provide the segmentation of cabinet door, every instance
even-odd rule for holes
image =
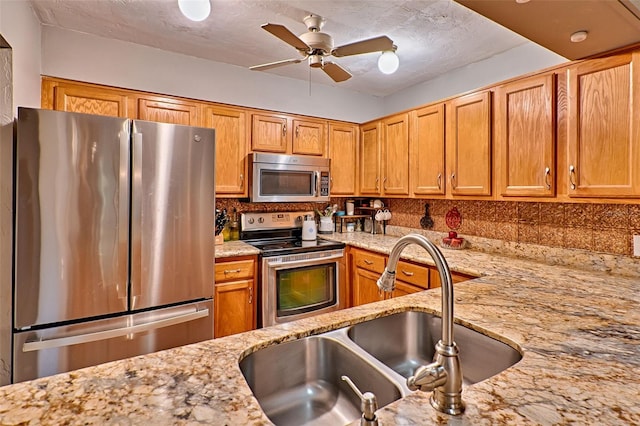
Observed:
[[[394,290],[392,293],[393,298],[402,296],[425,290],[423,288],[401,281],[396,281]]]
[[[446,137],[447,155],[447,171],[449,175],[450,195],[463,195],[484,196],[491,195],[491,174],[492,170],[491,157],[491,101],[490,92],[482,92],[457,98],[451,101],[447,108],[447,133]]]
[[[215,285],[214,308],[214,337],[221,337],[255,329],[254,288],[254,280],[243,280]]]
[[[429,288],[437,288],[441,287],[441,282],[439,273],[435,267],[429,267],[430,280],[430,284]],[[473,276],[465,274],[451,271],[452,281],[453,284],[477,278]]]
[[[501,196],[524,196],[547,197],[555,195],[555,97],[554,75],[541,75],[501,86],[496,91],[495,139],[497,156],[496,161],[496,174]]]
[[[135,106],[132,101],[126,94],[113,90],[81,85],[61,84],[53,86],[53,109],[60,111],[74,112],[119,117],[131,117]]]
[[[357,145],[358,141],[358,126],[343,125],[335,124],[329,124],[329,157],[331,160],[331,186],[330,191],[331,195],[355,195],[357,190],[358,149]]]
[[[640,64],[640,52],[587,61],[571,67],[567,72],[569,100],[568,105],[568,162],[566,171],[569,175],[568,196],[579,197],[619,197],[640,195],[640,122],[638,118],[640,114],[640,74],[637,68]]]
[[[252,123],[251,146],[253,151],[261,151],[283,153],[287,153],[288,139],[287,118],[283,116],[273,115],[262,115],[254,114],[252,117]]]
[[[320,121],[301,120],[293,119],[293,131],[292,154],[325,156],[327,141],[327,137],[326,122]]]
[[[445,191],[444,179],[445,173],[445,109],[444,104],[439,104],[412,111],[410,118],[411,127],[410,140],[410,162],[411,190],[414,195],[443,195]]]
[[[246,196],[245,176],[247,172],[246,153],[248,140],[246,134],[246,112],[242,110],[215,106],[206,106],[204,110],[205,126],[215,129],[216,147],[216,157],[215,188],[217,196]]]
[[[138,99],[138,118],[142,120],[192,126],[198,125],[197,114],[198,104],[169,98],[148,98],[142,97]]]
[[[361,133],[362,136],[360,146],[360,194],[365,195],[381,195],[380,184],[381,150],[380,125],[378,121],[361,126]]]
[[[384,194],[389,195],[409,195],[409,121],[408,114],[404,113],[388,118],[383,121],[384,150],[384,158],[383,165],[384,171],[382,185]]]
[[[353,306],[355,306],[378,301],[385,299],[384,292],[379,291],[376,283],[380,275],[361,268],[354,268],[354,273],[352,285]]]

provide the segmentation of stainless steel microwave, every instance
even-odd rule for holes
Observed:
[[[256,202],[328,202],[330,198],[330,160],[325,158],[261,153],[250,153],[249,158],[250,169],[249,194],[251,201]]]

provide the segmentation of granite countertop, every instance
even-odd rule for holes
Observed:
[[[519,348],[524,356],[518,364],[487,380],[464,388],[465,413],[455,419],[436,412],[428,403],[429,393],[416,392],[377,411],[381,424],[440,424],[450,422],[457,424],[640,424],[640,385],[636,377],[640,364],[640,274],[624,276],[595,270],[587,265],[567,267],[469,250],[443,251],[452,269],[483,277],[455,285],[455,313],[456,321]],[[391,313],[409,310],[440,312],[440,293],[437,289],[254,331],[0,388],[0,424],[189,424],[270,424],[245,383],[237,362],[251,352],[269,345],[327,331]],[[351,245],[388,253],[397,237],[335,234],[329,238],[342,240]],[[415,261],[429,263],[428,255],[420,248],[408,247],[403,254]],[[624,263],[632,273],[640,260],[628,258]]]
[[[241,241],[227,241],[220,245],[215,245],[215,259],[240,256],[253,255],[258,255],[261,251],[255,247]]]

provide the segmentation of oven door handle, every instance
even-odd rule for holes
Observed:
[[[271,268],[278,270],[283,269],[288,269],[301,266],[305,266],[317,264],[330,263],[326,261],[334,261],[343,258],[345,254],[337,254],[335,255],[319,258],[306,259],[297,261],[287,262],[279,262],[267,261],[267,265]]]
[[[317,197],[321,196],[320,195],[320,190],[321,172],[319,171],[315,171],[314,174],[315,180],[315,184],[314,186],[315,192],[314,196]]]

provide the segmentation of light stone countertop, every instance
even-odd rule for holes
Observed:
[[[623,276],[593,270],[592,265],[548,266],[543,263],[469,250],[442,250],[452,270],[483,277],[455,285],[455,313],[456,321],[519,348],[524,356],[518,364],[487,380],[464,388],[463,397],[467,407],[463,415],[456,418],[434,412],[428,401],[429,393],[417,392],[380,409],[377,413],[382,424],[392,425],[443,424],[469,425],[524,424],[592,424],[621,425],[640,424],[640,384],[637,376],[640,369],[640,274]],[[146,424],[150,425],[197,424],[233,425],[270,424],[246,385],[237,362],[251,352],[269,345],[327,331],[395,312],[410,310],[440,312],[440,291],[430,290],[382,302],[370,304],[263,329],[0,388],[0,424]],[[388,253],[398,238],[355,233],[358,235],[334,234],[328,238],[341,240],[351,245]],[[427,253],[417,247],[408,247],[402,257],[430,264]],[[640,260],[627,258],[623,263],[633,270]]]
[[[240,256],[251,255],[256,255],[260,254],[260,250],[255,247],[241,241],[227,241],[220,245],[215,245],[215,259]]]

